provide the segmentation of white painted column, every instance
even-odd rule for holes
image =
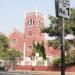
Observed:
[[[37,18],[37,9],[35,9],[36,15]]]
[[[24,10],[24,19],[26,19],[26,10]]]
[[[25,53],[26,45],[24,42],[24,47],[23,58],[24,63],[25,63],[25,59],[26,51]]]
[[[24,10],[24,36],[25,38],[26,28],[25,30],[26,24],[26,10]]]

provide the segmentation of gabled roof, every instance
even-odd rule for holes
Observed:
[[[22,38],[24,39],[24,35],[21,33],[15,28],[14,28],[12,32],[8,35],[8,39],[14,32],[17,34]]]

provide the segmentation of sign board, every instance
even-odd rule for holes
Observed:
[[[70,18],[70,0],[55,0],[55,4],[56,12],[56,16],[59,17]]]

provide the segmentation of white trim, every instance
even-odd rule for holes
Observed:
[[[35,9],[36,16],[37,18],[37,9]]]
[[[26,19],[26,9],[24,12],[24,19]]]
[[[26,56],[25,57],[26,53],[26,50],[25,52],[26,48],[26,43],[24,43],[24,47],[23,58],[25,64],[25,60]]]

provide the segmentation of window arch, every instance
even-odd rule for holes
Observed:
[[[28,25],[31,26],[35,25],[34,24],[34,19],[30,18],[28,21]]]
[[[16,39],[12,39],[12,44],[15,45],[16,45]]]
[[[32,46],[28,46],[28,49],[26,50],[31,51],[32,50]]]

